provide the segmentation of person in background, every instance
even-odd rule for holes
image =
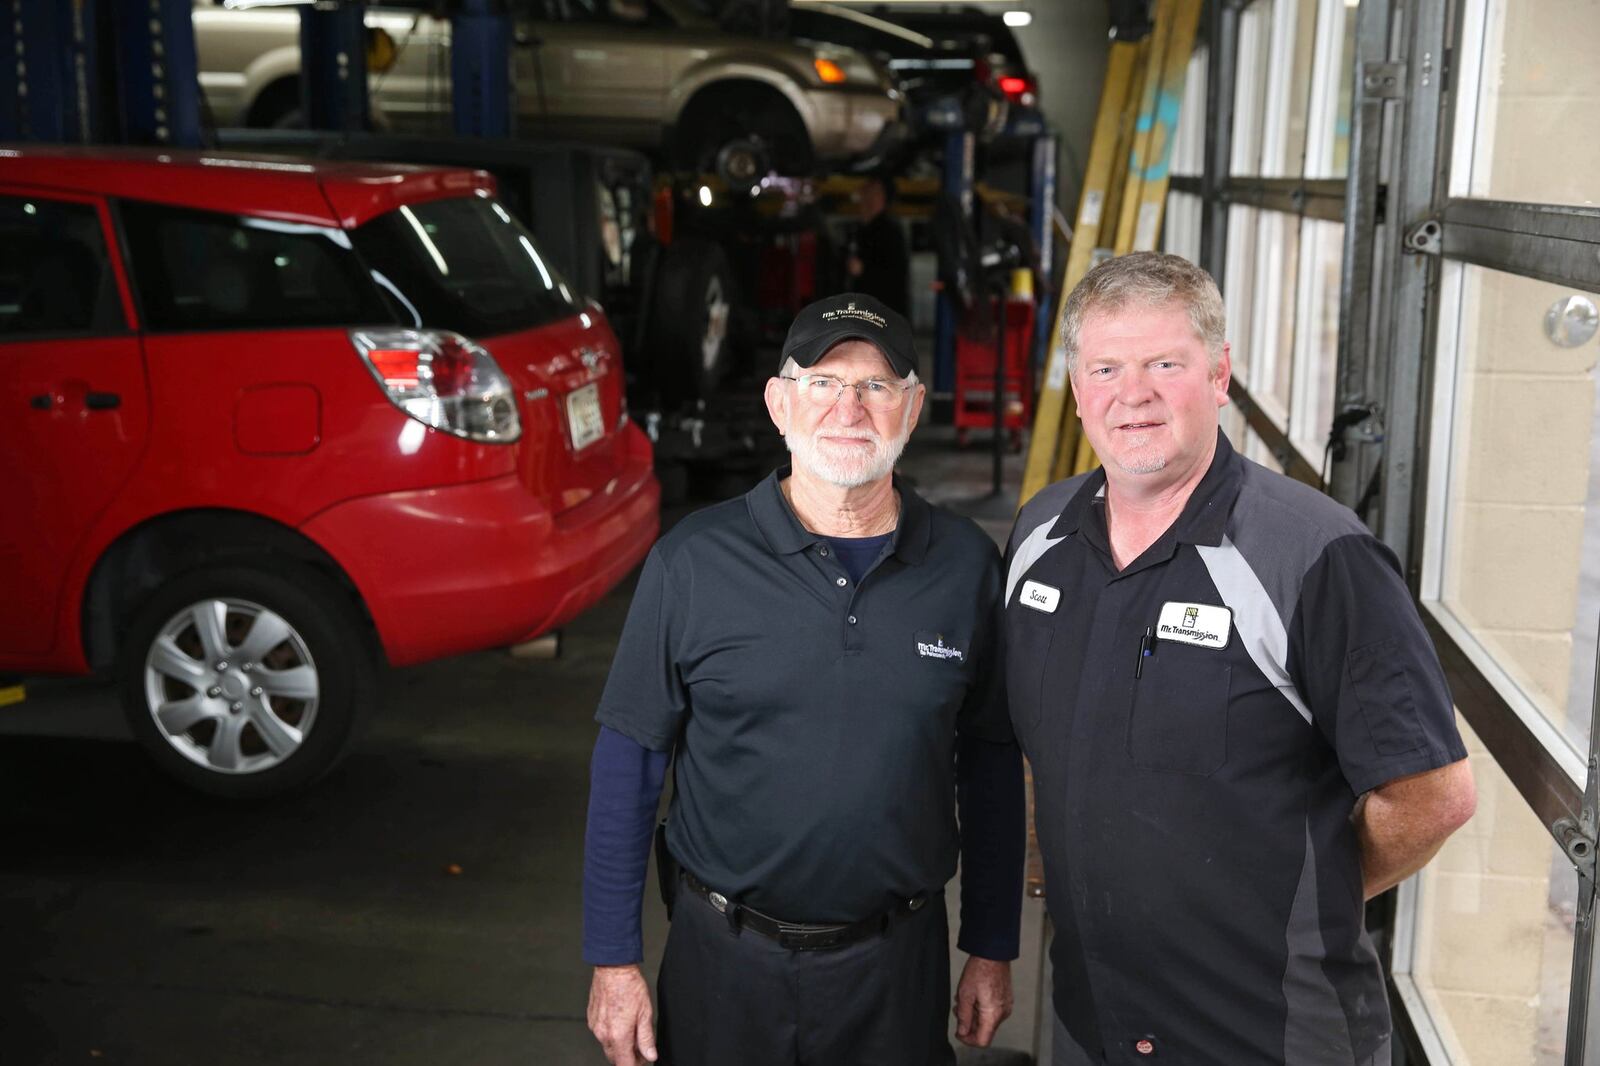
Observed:
[[[909,314],[909,250],[904,232],[888,211],[892,196],[892,180],[872,174],[866,178],[857,192],[857,202],[862,220],[852,236],[845,262],[845,285],[851,290],[870,295],[903,316]]]

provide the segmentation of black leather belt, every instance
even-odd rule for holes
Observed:
[[[896,916],[918,911],[928,902],[929,896],[925,894],[903,901],[887,911],[857,922],[845,924],[810,924],[785,922],[735,902],[704,884],[686,870],[681,870],[682,883],[727,919],[731,929],[736,933],[743,929],[750,929],[777,942],[788,950],[813,951],[838,949],[884,931]]]

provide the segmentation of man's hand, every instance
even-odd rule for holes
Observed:
[[[637,1066],[642,1062],[656,1062],[657,1056],[653,1026],[653,1012],[648,986],[637,964],[618,966],[596,966],[593,976],[587,1014],[589,1028],[602,1046],[608,1061],[616,1066]]]
[[[1407,878],[1432,858],[1447,837],[1471,817],[1475,809],[1475,786],[1467,759],[1437,769],[1392,780],[1361,797],[1352,816],[1360,844],[1365,898],[1370,899]]]
[[[956,1036],[962,1043],[975,1047],[988,1047],[999,1025],[1012,1014],[1013,1002],[1010,963],[969,956],[962,973],[955,996]]]

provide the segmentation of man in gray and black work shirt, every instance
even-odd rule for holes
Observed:
[[[1055,1066],[1156,1062],[1206,1066],[1388,1066],[1390,1022],[1381,966],[1363,926],[1363,902],[1415,872],[1474,810],[1474,788],[1441,669],[1392,555],[1348,510],[1312,489],[1243,459],[1217,430],[1230,372],[1222,299],[1208,274],[1176,256],[1140,252],[1097,266],[1070,295],[1062,320],[1069,372],[1083,426],[1103,468],[1042,489],[1021,511],[1008,549],[1006,628],[1008,686],[1013,720],[1034,772],[1037,826],[1053,923]]]
[[[997,652],[1001,583],[999,552],[974,523],[929,505],[891,471],[923,405],[908,325],[901,316],[864,294],[844,294],[810,305],[796,318],[765,400],[794,460],[744,496],[687,517],[655,546],[645,565],[599,709],[586,854],[584,954],[595,967],[588,1021],[613,1063],[656,1059],[648,990],[640,971],[639,912],[648,833],[670,752],[675,785],[665,840],[678,867],[670,933],[658,982],[660,1060],[683,1066],[937,1066],[955,1061],[947,1039],[950,964],[942,891],[962,860],[961,948],[970,954],[956,993],[957,1037],[984,1046],[1011,1008],[1009,962],[1018,950],[1024,832],[1021,761],[1006,711]]]

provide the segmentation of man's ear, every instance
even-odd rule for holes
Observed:
[[[1225,406],[1230,402],[1228,392],[1231,379],[1231,346],[1225,341],[1221,349],[1216,369],[1213,375],[1213,381],[1216,392],[1218,408]]]
[[[918,423],[926,395],[926,386],[919,382],[912,392],[910,399],[912,405],[906,430],[907,435],[914,429]]]
[[[789,425],[789,395],[783,386],[783,379],[775,376],[768,379],[764,391],[764,399],[771,419],[781,436],[786,435]]]

